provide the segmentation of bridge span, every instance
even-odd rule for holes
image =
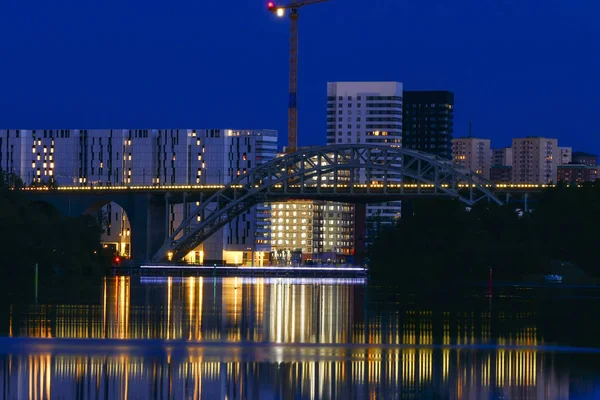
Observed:
[[[132,228],[131,241],[132,257],[138,260],[178,261],[226,224],[256,204],[263,202],[297,199],[331,200],[361,205],[365,204],[430,196],[444,196],[456,199],[470,206],[482,201],[503,204],[506,193],[543,191],[544,185],[495,185],[483,177],[446,160],[426,153],[389,146],[369,145],[333,145],[302,150],[275,159],[253,169],[224,185],[114,186],[87,186],[25,189],[32,200],[50,203],[65,215],[79,215],[96,212],[110,201],[119,204],[127,214]],[[200,204],[185,216],[180,226],[170,232],[168,228],[168,205],[181,204]]]

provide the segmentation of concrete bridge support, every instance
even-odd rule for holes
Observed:
[[[366,204],[362,203],[356,203],[355,206],[355,213],[354,236],[354,264],[361,267],[364,263],[366,255]]]

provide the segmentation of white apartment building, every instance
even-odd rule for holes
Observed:
[[[452,154],[453,162],[479,174],[488,179],[490,178],[491,155],[490,154],[490,140],[471,137],[466,137],[462,138],[456,138],[452,140]]]
[[[327,86],[327,144],[377,144],[401,147],[402,143],[403,86],[402,82],[329,82]],[[392,223],[401,215],[401,202],[393,202],[370,204],[367,208],[367,218],[377,218],[386,223]],[[363,171],[355,176],[363,182],[375,183],[383,180],[383,173],[372,173],[367,177],[367,172]],[[395,181],[401,182],[401,176],[388,176],[388,181]]]
[[[190,129],[107,129],[79,130],[61,129],[57,130],[0,130],[0,169],[19,175],[26,185],[41,183],[53,180],[60,186],[123,185],[225,184],[259,164],[267,162],[276,156],[277,144],[277,130]],[[229,224],[190,254],[188,261],[198,262],[223,260],[233,264],[252,263],[252,253],[258,259],[270,253],[269,218],[264,215],[269,209],[261,206],[248,212]],[[117,204],[107,204],[102,211],[106,233],[103,241],[114,245],[124,255],[128,255],[131,231],[125,215]],[[168,228],[172,231],[181,223],[184,214],[183,204],[171,204]],[[191,198],[190,209],[195,203]]]
[[[560,153],[559,164],[557,165],[566,165],[572,162],[572,147],[559,147]]]
[[[557,144],[557,139],[546,138],[542,137],[527,137],[525,138],[516,138],[512,140],[512,154],[513,158],[512,165],[513,169],[512,176],[513,183],[522,183],[545,184],[557,182],[557,168],[561,154],[560,150]]]

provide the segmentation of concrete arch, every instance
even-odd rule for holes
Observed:
[[[251,170],[232,181],[202,204],[182,222],[154,256],[153,261],[168,259],[179,260],[223,226],[239,215],[258,203],[283,197],[322,199],[362,203],[381,201],[398,200],[409,197],[428,196],[447,196],[455,198],[468,205],[472,205],[483,199],[502,204],[492,191],[496,185],[483,177],[469,170],[453,164],[449,161],[426,153],[384,145],[333,145],[301,150],[273,160]]]

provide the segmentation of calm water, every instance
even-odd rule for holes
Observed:
[[[600,399],[600,330],[596,321],[600,304],[600,289],[497,288],[492,299],[486,297],[486,288],[473,288],[444,296],[413,296],[405,291],[368,287],[360,280],[227,278],[137,278],[119,277],[104,279],[91,289],[87,301],[69,301],[69,289],[56,296],[41,296],[38,306],[22,301],[5,306],[0,316],[0,399],[378,399],[413,398],[438,399]]]

